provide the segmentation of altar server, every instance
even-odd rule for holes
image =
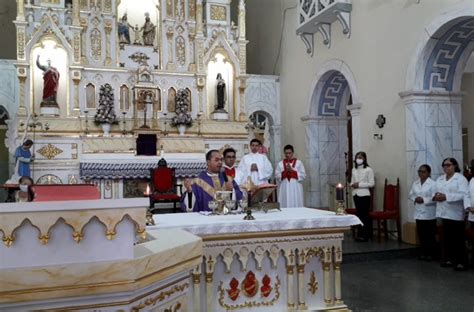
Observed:
[[[436,191],[433,195],[433,199],[436,203],[436,216],[442,220],[444,237],[442,242],[443,248],[442,262],[441,267],[450,267],[454,266],[454,270],[466,270],[467,258],[465,247],[464,238],[465,220],[464,199],[468,194],[468,182],[466,178],[459,173],[460,169],[457,160],[453,158],[446,158],[442,163],[442,167],[445,174],[440,176],[436,182]]]
[[[304,207],[304,199],[302,182],[306,176],[305,169],[301,161],[293,157],[294,155],[294,149],[292,145],[286,145],[284,148],[285,159],[279,162],[275,171],[275,178],[279,184],[278,201],[282,208],[295,207]]]
[[[273,172],[273,168],[270,162],[266,156],[258,152],[262,144],[258,139],[252,139],[250,142],[250,148],[251,152],[243,157],[239,164],[237,169],[238,173],[241,177],[241,184],[247,181],[248,177],[250,177],[253,183],[258,186],[267,183]]]
[[[415,207],[414,216],[416,223],[420,246],[421,253],[418,259],[430,261],[435,256],[436,242],[436,234],[437,224],[436,215],[436,203],[432,201],[432,194],[434,193],[436,186],[436,182],[430,178],[431,170],[431,166],[424,164],[419,167],[418,172],[419,179],[414,182],[409,193],[409,199],[413,202]]]
[[[234,180],[236,176],[236,168],[235,164],[236,160],[236,153],[235,149],[231,148],[226,148],[223,153],[224,162],[223,166],[224,172],[227,176],[230,179]]]
[[[233,191],[233,199],[239,200],[242,198],[242,194],[236,182],[229,179],[227,177],[221,170],[222,166],[222,158],[218,150],[211,150],[206,154],[207,170],[200,173],[197,178],[192,180],[188,179],[183,180],[186,191],[181,198],[181,207],[183,211],[192,212],[205,211],[209,211],[208,202],[214,199],[217,191]]]
[[[15,156],[17,164],[17,172],[18,176],[22,177],[23,176],[31,177],[30,166],[31,162],[33,162],[34,158],[31,153],[30,149],[33,145],[33,141],[29,139],[27,139],[22,145],[17,148],[15,152]]]

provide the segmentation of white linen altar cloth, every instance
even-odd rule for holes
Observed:
[[[272,210],[267,213],[261,212],[252,212],[256,220],[243,220],[244,214],[232,215],[217,215],[208,216],[197,212],[193,213],[183,213],[165,214],[153,215],[155,225],[146,227],[150,229],[179,228],[196,235],[207,235],[252,232],[260,232],[309,229],[318,228],[338,228],[361,224],[361,221],[354,215],[335,215],[334,212],[316,209],[302,207],[300,208],[283,208],[282,211]]]

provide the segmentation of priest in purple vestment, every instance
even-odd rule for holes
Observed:
[[[186,190],[181,199],[181,209],[186,212],[210,211],[208,205],[209,201],[214,199],[216,191],[233,191],[233,199],[240,200],[242,197],[242,193],[235,181],[228,180],[226,175],[221,171],[222,167],[222,157],[218,150],[210,150],[206,155],[207,167],[207,171],[201,172],[196,179],[184,179],[184,185]]]

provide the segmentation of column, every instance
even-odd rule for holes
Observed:
[[[305,283],[304,276],[306,261],[306,259],[304,251],[299,251],[298,258],[297,270],[298,278],[298,309],[301,310],[306,310],[307,308],[305,298]]]
[[[25,5],[24,0],[17,0],[17,15],[16,20],[19,21],[25,21],[25,14],[24,7]]]
[[[212,256],[210,256],[212,255],[206,256],[205,274],[206,284],[206,303],[207,311],[213,311],[213,279],[214,267],[215,263]]]
[[[72,115],[74,116],[78,116],[80,115],[79,100],[79,84],[81,80],[79,77],[79,79],[73,78],[74,88],[74,101]]]
[[[200,291],[201,275],[201,264],[199,264],[193,271],[192,275],[193,285],[193,303],[194,311],[200,311],[201,309],[201,304],[200,299],[201,295]]]
[[[432,178],[435,179],[442,174],[441,161],[447,157],[455,157],[459,164],[463,165],[462,142],[462,129],[461,106],[463,95],[461,92],[438,91],[407,91],[399,94],[405,105],[406,127],[406,143],[407,177],[406,185],[412,185],[413,181],[417,178],[417,168],[422,164],[426,163],[430,165],[432,169]],[[406,216],[413,216],[413,211],[407,211]],[[412,205],[407,205],[412,210]]]
[[[323,269],[323,273],[324,295],[324,301],[327,307],[328,306],[332,306],[333,304],[333,299],[331,296],[331,292],[332,294],[331,288],[332,284],[330,274],[330,268],[332,261],[332,254],[331,247],[325,247],[323,248],[324,252],[324,258],[322,263]]]
[[[361,104],[359,103],[353,103],[355,104],[349,105],[347,107],[351,114],[352,132],[352,145],[354,153],[356,153],[362,149],[361,141],[360,124],[360,118]]]
[[[313,169],[311,170],[307,170],[307,175],[308,187],[305,191],[305,203],[310,204],[315,207],[321,207],[321,184],[319,176],[319,150],[317,138],[318,136],[318,129],[316,120],[308,116],[301,119],[303,121],[305,129],[305,146],[306,146],[304,162],[305,166]]]
[[[294,295],[294,265],[287,265],[286,270],[287,268],[287,305],[288,309],[293,309],[295,308]]]
[[[25,87],[26,77],[21,76],[20,78],[19,76],[19,104],[18,113],[17,111],[18,116],[25,116],[27,115],[27,111],[25,105]]]
[[[80,24],[80,9],[79,0],[73,0],[72,4],[73,8],[73,19],[72,24],[75,26],[79,26]]]
[[[239,103],[240,101],[239,109],[239,113],[237,116],[237,112],[236,108],[238,107],[235,107],[235,120],[242,121],[246,121],[247,119],[245,105],[245,98],[246,80],[242,78],[238,80],[241,82],[240,83],[239,88]]]
[[[334,259],[333,265],[334,275],[334,294],[335,304],[337,305],[341,305],[345,303],[342,300],[342,293],[341,274],[342,252],[341,246],[337,246],[335,252],[334,250],[334,255],[333,259]]]

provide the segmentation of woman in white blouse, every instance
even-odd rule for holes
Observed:
[[[446,267],[454,266],[455,270],[467,270],[467,257],[464,240],[465,221],[464,199],[468,192],[468,182],[466,178],[458,172],[460,172],[458,162],[453,158],[446,158],[442,163],[443,170],[445,174],[439,177],[436,182],[436,192],[432,198],[436,203],[436,216],[442,220],[444,234],[444,238],[442,243],[443,249],[442,261],[441,266]]]
[[[409,199],[413,202],[415,207],[414,216],[416,223],[420,246],[421,253],[419,257],[420,260],[424,260],[431,261],[435,254],[436,244],[436,206],[432,199],[432,195],[435,191],[436,186],[436,182],[430,178],[431,168],[428,164],[424,164],[419,167],[418,172],[419,179],[413,183],[409,195]]]
[[[353,198],[356,209],[356,214],[363,224],[363,226],[358,228],[357,235],[355,238],[356,241],[365,242],[372,236],[372,222],[369,217],[369,212],[371,200],[370,188],[374,186],[374,171],[368,166],[367,157],[365,152],[360,151],[355,156],[355,166],[352,170],[351,185]]]
[[[465,198],[465,202],[464,202],[466,210],[468,214],[468,219],[470,223],[470,227],[474,230],[474,178],[471,178],[469,185],[469,190],[468,194]]]

